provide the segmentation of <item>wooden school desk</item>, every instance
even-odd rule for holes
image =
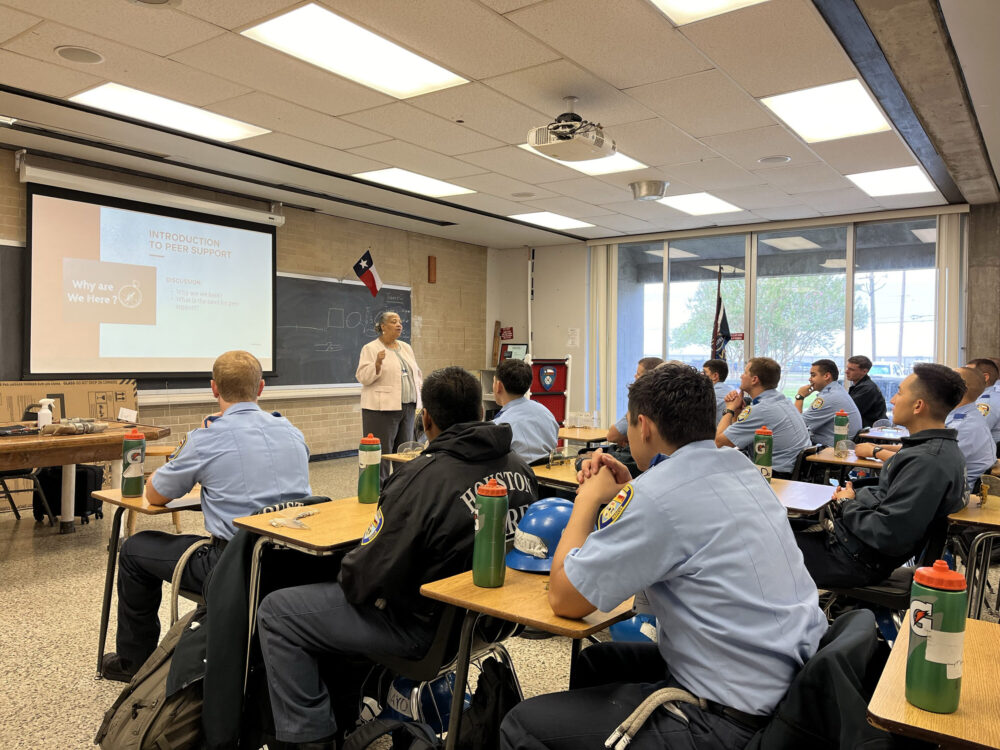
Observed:
[[[420,593],[427,597],[465,610],[455,671],[456,676],[445,750],[453,750],[458,738],[471,654],[473,628],[479,614],[489,615],[574,639],[574,656],[580,640],[632,615],[632,600],[625,601],[610,613],[595,612],[581,620],[559,617],[552,612],[547,596],[549,575],[529,573],[507,568],[504,585],[496,588],[481,588],[474,585],[471,571],[420,586]]]
[[[941,714],[925,711],[909,704],[905,699],[904,689],[909,625],[901,628],[868,708],[869,721],[875,726],[894,733],[927,741],[949,748],[1000,748],[1000,692],[996,684],[997,655],[1000,651],[1000,624],[967,619],[965,635],[961,695],[958,711],[951,714]]]
[[[897,426],[887,430],[877,430],[870,428],[861,431],[857,436],[856,442],[870,442],[899,443],[903,437],[909,437],[909,432],[907,428],[901,426]]]
[[[807,462],[822,464],[828,467],[836,467],[836,473],[841,481],[845,480],[845,475],[848,470],[857,468],[878,471],[883,467],[883,462],[875,459],[858,458],[854,451],[850,451],[846,457],[839,457],[835,455],[835,449],[831,447],[826,447],[814,454],[806,456]],[[824,480],[829,480],[831,473],[831,468],[826,468]]]
[[[75,464],[102,461],[111,461],[111,487],[119,487],[122,468],[122,444],[126,431],[131,429],[132,423],[109,421],[107,430],[102,433],[73,435],[0,436],[0,470],[30,469],[36,467],[62,466],[60,533],[69,533],[75,530]],[[170,434],[170,428],[145,425],[133,425],[150,440],[157,440]],[[30,421],[8,424],[20,424],[35,426]]]
[[[977,496],[973,496],[969,506],[947,517],[952,526],[983,526],[982,532],[977,535],[970,547],[968,560],[966,562],[966,574],[968,589],[968,617],[980,619],[986,592],[987,574],[989,570],[994,539],[1000,537],[1000,497],[990,495],[985,507],[978,505]]]
[[[109,505],[116,506],[109,539],[105,585],[102,602],[100,633],[98,646],[96,679],[101,679],[101,663],[104,653],[109,620],[111,599],[114,586],[114,577],[120,541],[122,517],[125,512],[154,516],[172,513],[178,510],[201,510],[200,504],[194,504],[180,508],[171,508],[150,504],[145,497],[129,498],[122,498],[120,488],[92,492],[93,497]],[[196,486],[180,500],[187,501],[200,499],[200,487]]]
[[[561,490],[575,491],[579,485],[577,481],[577,471],[575,467],[575,462],[571,461],[549,467],[544,465],[530,467],[535,475],[540,487],[549,487]]]
[[[595,444],[606,442],[607,439],[608,429],[581,427],[560,427],[558,431],[558,439],[574,442],[580,442],[584,443],[589,447]]]
[[[829,486],[775,478],[771,483],[771,488],[786,510],[799,513],[815,513],[823,509],[832,500],[833,488]]]

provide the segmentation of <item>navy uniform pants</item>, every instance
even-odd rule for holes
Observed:
[[[395,452],[403,443],[413,441],[414,435],[415,403],[402,404],[402,410],[384,411],[362,409],[362,431],[364,437],[370,433],[375,437],[379,438],[383,455]],[[383,460],[380,467],[381,482],[384,484],[389,475],[391,461]]]
[[[520,703],[507,714],[501,726],[501,747],[505,750],[603,750],[606,739],[650,694],[661,688],[680,686],[671,677],[655,644],[607,643],[588,647],[581,651],[572,669],[569,691],[539,696]],[[688,719],[686,723],[664,710],[655,710],[629,745],[629,750],[739,750],[745,747],[757,729],[727,716],[717,706],[704,710],[688,704],[676,704]]]
[[[191,545],[204,537],[196,535],[180,535],[154,531],[142,531],[125,540],[120,550],[117,584],[118,600],[118,614],[116,636],[116,650],[125,667],[136,671],[153,652],[159,640],[160,630],[159,610],[162,593],[162,583],[171,581],[177,561]],[[181,580],[182,589],[201,591],[208,575],[221,553],[221,547],[210,545],[201,547],[188,561]]]
[[[854,588],[879,583],[891,574],[891,569],[884,571],[870,566],[859,560],[835,539],[831,540],[826,532],[806,532],[796,529],[794,536],[803,556],[804,563],[818,588]]]
[[[391,612],[368,605],[355,605],[348,602],[340,585],[335,583],[320,583],[282,589],[265,596],[258,610],[257,618],[261,647],[265,663],[277,739],[286,742],[300,743],[328,738],[338,731],[329,691],[320,675],[320,656],[334,656],[333,674],[325,670],[330,679],[344,679],[336,673],[337,656],[347,661],[350,657],[383,654],[416,660],[423,656],[432,642],[435,628],[412,617],[396,617]],[[345,690],[341,683],[337,690]]]

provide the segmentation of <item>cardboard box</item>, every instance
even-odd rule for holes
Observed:
[[[132,379],[114,380],[15,381],[0,381],[0,422],[20,421],[24,411],[29,405],[38,403],[43,398],[51,398],[55,400],[53,407],[53,419],[58,420],[67,417],[92,417],[99,420],[113,420],[117,418],[120,408],[137,409],[136,381]]]

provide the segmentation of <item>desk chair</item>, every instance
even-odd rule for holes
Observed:
[[[185,566],[198,549],[212,543],[211,538],[203,538],[193,543],[182,555],[175,566],[172,576],[171,583],[170,616],[170,624],[171,628],[178,620],[178,600],[180,596],[199,605],[204,605],[205,601],[202,592],[189,589],[182,589],[181,580]]]
[[[793,481],[809,481],[808,477],[811,473],[811,469],[806,459],[809,455],[814,455],[822,449],[822,445],[817,444],[802,449],[797,456],[792,470],[790,479]]]

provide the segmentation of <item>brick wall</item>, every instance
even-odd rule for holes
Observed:
[[[477,246],[307,211],[285,209],[286,224],[277,230],[277,267],[279,271],[342,278],[365,249],[370,248],[384,283],[412,287],[413,347],[423,373],[448,365],[459,365],[475,371],[482,367],[487,355],[485,337],[486,249]],[[302,430],[313,455],[356,449],[361,430],[358,397],[267,399],[261,406],[281,412]],[[14,170],[13,152],[0,150],[0,239],[25,240],[25,191]],[[211,402],[139,408],[142,422],[170,426],[172,434],[165,442],[175,443],[213,409]],[[265,209],[262,203],[208,191],[100,170],[78,168],[81,174],[208,199]],[[437,256],[437,284],[427,284],[427,256]]]

